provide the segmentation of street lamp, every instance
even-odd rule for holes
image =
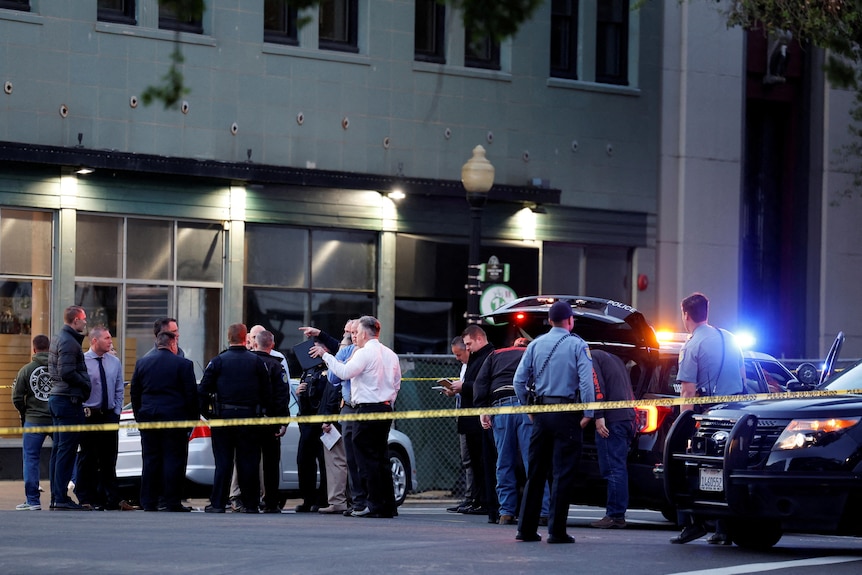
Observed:
[[[489,191],[493,185],[494,175],[494,167],[485,156],[485,150],[481,145],[477,145],[473,150],[471,158],[463,165],[461,173],[461,180],[466,192],[466,197],[470,206],[471,228],[468,261],[467,283],[465,287],[467,291],[467,310],[466,317],[468,325],[480,323],[479,300],[481,285],[479,274],[481,238],[481,223],[482,213]]]

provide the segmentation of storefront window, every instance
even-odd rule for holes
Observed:
[[[127,278],[153,280],[167,280],[173,278],[172,267],[173,223],[169,221],[134,219],[129,218],[128,223],[128,239]]]
[[[221,225],[217,224],[189,223],[179,222],[177,226],[177,279],[181,281],[198,281],[219,282],[223,281],[223,234]]]
[[[76,236],[76,275],[88,277],[119,278],[122,274],[123,218],[94,216],[79,214],[77,221]]]
[[[36,275],[50,277],[52,273],[52,213],[43,212],[7,209],[0,209],[0,273],[7,274]]]
[[[363,232],[313,230],[312,235],[312,251],[311,258],[312,288],[317,289],[325,289],[375,290],[377,240],[376,234]]]

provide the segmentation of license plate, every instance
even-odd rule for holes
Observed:
[[[700,468],[700,491],[719,492],[723,491],[723,470],[710,468]]]

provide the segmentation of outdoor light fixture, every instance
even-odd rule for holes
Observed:
[[[493,185],[495,171],[493,165],[486,159],[484,146],[478,145],[473,150],[471,158],[463,165],[461,173],[461,180],[466,192],[466,197],[470,207],[471,221],[467,281],[465,287],[467,291],[467,306],[466,319],[468,324],[480,323],[479,300],[481,288],[478,273],[480,262],[481,234],[481,223],[482,213],[489,192]]]

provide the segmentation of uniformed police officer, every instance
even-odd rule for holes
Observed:
[[[523,541],[540,541],[541,537],[537,532],[544,488],[549,472],[553,471],[550,497],[548,543],[574,543],[574,538],[566,533],[569,499],[581,450],[581,413],[574,411],[555,411],[531,415],[533,422],[528,458],[528,479],[521,508],[516,539]],[[563,301],[557,301],[549,308],[549,319],[552,329],[529,344],[515,373],[513,384],[521,405],[528,405],[527,383],[532,379],[535,383],[535,403],[540,406],[594,401],[592,378],[592,363],[588,346],[579,336],[571,333],[574,323],[571,305]],[[592,412],[585,411],[583,417],[592,418]]]
[[[205,417],[219,419],[236,419],[261,417],[266,406],[270,405],[269,375],[263,360],[245,347],[247,330],[244,324],[239,323],[230,325],[227,333],[229,348],[210,361],[199,384],[199,395],[202,413]],[[240,489],[242,494],[243,513],[258,513],[259,501],[259,468],[261,452],[260,438],[262,433],[258,426],[238,425],[212,428],[212,444],[215,466],[211,503],[204,510],[209,513],[224,513],[229,490],[233,466],[235,460]]]
[[[742,352],[731,333],[708,324],[709,300],[701,293],[694,293],[681,301],[682,318],[685,328],[691,335],[680,350],[677,380],[681,383],[681,398],[744,394],[745,367]],[[706,535],[706,527],[694,520],[690,513],[678,512],[678,523],[684,527],[680,534],[669,541],[675,544],[684,544]],[[731,541],[719,520],[715,532],[707,541],[712,544],[730,545]],[[693,404],[681,405],[681,411],[693,409]],[[698,405],[700,412],[708,406]]]

